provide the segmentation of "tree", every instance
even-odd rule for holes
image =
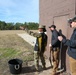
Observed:
[[[5,30],[7,24],[3,21],[0,21],[0,30]]]
[[[27,22],[29,23],[25,22],[24,24],[22,23],[16,22],[18,23],[14,23],[10,22],[12,23],[7,23],[3,21],[0,21],[0,30],[20,30],[20,27],[23,27],[25,29],[26,28],[31,30],[35,30],[38,29],[39,24],[37,23],[31,22]]]
[[[22,27],[23,23],[16,23],[14,26],[14,30],[19,30],[20,28],[21,25]]]
[[[30,22],[28,24],[28,29],[34,30],[38,29],[39,24],[38,23]]]

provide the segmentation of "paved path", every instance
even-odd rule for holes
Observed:
[[[28,35],[30,34],[24,33],[22,34],[18,34],[18,36],[19,36],[25,40],[27,42],[33,46],[35,45],[36,38],[32,36]]]

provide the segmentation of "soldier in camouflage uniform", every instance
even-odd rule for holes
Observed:
[[[47,44],[47,35],[44,33],[43,28],[44,30],[44,26],[39,26],[38,30],[39,28],[39,32],[38,35],[36,39],[36,43],[34,49],[34,58],[35,66],[36,70],[39,70],[39,57],[40,57],[43,69],[46,69],[45,65],[46,65],[44,56],[45,48]]]

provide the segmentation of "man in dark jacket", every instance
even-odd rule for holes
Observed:
[[[68,46],[68,51],[67,52],[69,56],[70,62],[71,75],[76,75],[76,17],[73,18],[68,21],[70,25],[70,27],[74,28],[73,34],[72,35],[70,39],[70,40],[65,38],[61,36],[58,37],[58,39],[64,43],[64,44]]]
[[[52,33],[51,44],[49,44],[49,45],[51,49],[53,61],[53,71],[52,75],[55,75],[58,68],[59,60],[59,54],[60,42],[58,39],[58,34],[59,36],[57,29],[56,31],[56,26],[54,25],[52,25],[49,27]]]

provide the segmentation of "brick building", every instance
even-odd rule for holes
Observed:
[[[61,29],[63,34],[68,38],[70,38],[71,32],[72,34],[72,29],[69,27],[67,22],[68,18],[71,18],[75,16],[76,12],[76,0],[39,0],[39,24],[42,25],[46,25],[47,33],[49,42],[48,40],[48,45],[50,42],[49,43],[50,39],[51,35],[50,37],[50,31],[48,27],[53,24],[55,24],[57,28],[57,30]],[[67,59],[66,63],[67,67],[66,65],[67,72],[70,72],[68,68],[69,68],[69,62],[67,61],[69,61],[67,53],[64,52],[63,51],[63,55],[65,53],[66,61]],[[49,53],[49,48],[47,45],[47,50],[48,48],[47,53]]]

